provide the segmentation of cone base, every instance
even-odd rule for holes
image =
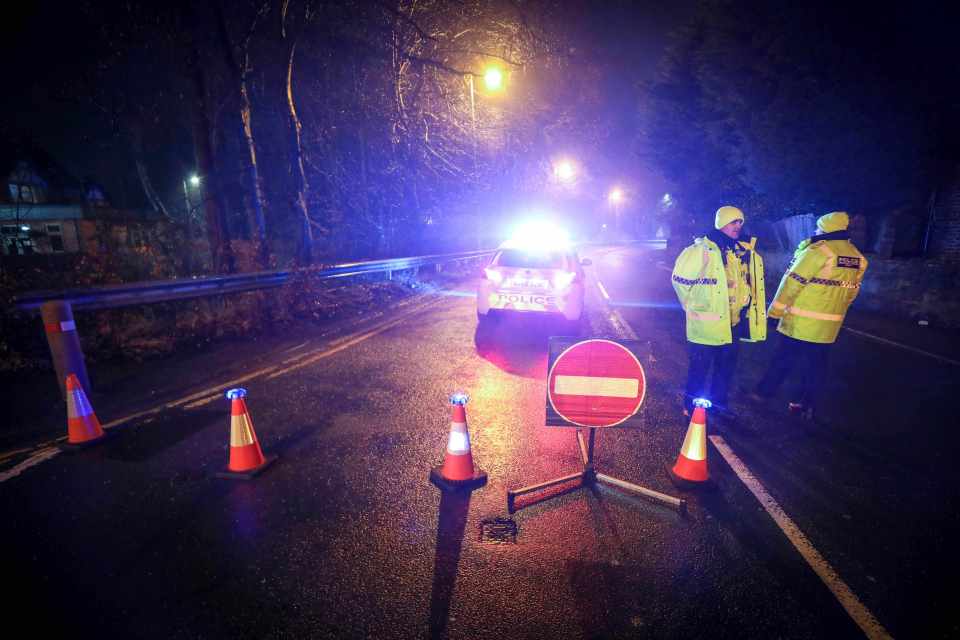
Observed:
[[[103,434],[96,438],[77,443],[70,443],[69,441],[65,441],[57,445],[61,451],[70,453],[80,451],[102,443],[111,438],[114,434],[105,430]]]
[[[717,487],[713,480],[709,478],[702,481],[693,481],[682,478],[675,473],[670,465],[666,465],[666,469],[669,475],[671,481],[677,489],[686,490],[714,491]]]
[[[262,464],[255,468],[242,472],[235,472],[227,469],[213,474],[217,478],[239,480],[248,480],[252,479],[261,473],[274,462],[278,459],[278,455],[266,455]]]
[[[443,491],[469,491],[484,486],[487,482],[487,473],[479,469],[475,469],[472,477],[462,480],[452,480],[445,478],[442,474],[442,465],[431,469],[429,478],[432,483]]]

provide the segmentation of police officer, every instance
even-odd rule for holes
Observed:
[[[756,389],[755,400],[772,397],[799,361],[803,364],[799,372],[801,385],[800,394],[787,406],[809,421],[815,418],[815,404],[823,383],[826,379],[829,348],[836,339],[848,309],[858,294],[868,261],[850,241],[848,213],[832,212],[817,219],[818,234],[801,241],[782,280],[768,312],[770,318],[779,318],[778,331],[782,336],[772,362]]]
[[[723,416],[732,417],[728,403],[728,396],[736,364],[739,341],[763,341],[766,337],[766,323],[763,260],[755,250],[756,239],[748,236],[741,238],[744,215],[738,207],[724,206],[716,211],[714,228],[682,251],[676,260],[672,274],[672,283],[685,314],[689,361],[683,414],[689,415],[693,399],[706,396]],[[709,394],[705,386],[712,369]]]

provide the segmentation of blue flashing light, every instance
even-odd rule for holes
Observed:
[[[712,402],[705,398],[697,398],[693,400],[693,405],[697,407],[702,407],[708,409],[712,407]]]
[[[246,389],[242,388],[235,388],[228,390],[225,394],[226,398],[231,400],[240,398],[244,398],[247,394]]]
[[[450,400],[451,404],[456,405],[464,405],[468,402],[469,398],[468,394],[464,392],[455,392],[450,396]]]
[[[570,238],[566,231],[550,223],[541,221],[530,221],[520,225],[514,230],[508,243],[510,247],[532,252],[564,250],[570,247]]]

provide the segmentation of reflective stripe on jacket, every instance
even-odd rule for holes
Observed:
[[[705,237],[695,239],[694,244],[683,250],[676,260],[672,274],[672,283],[681,305],[686,313],[686,333],[688,341],[708,345],[732,344],[732,326],[738,318],[731,319],[731,295],[737,301],[736,289],[731,293],[728,283],[728,276],[718,244]],[[739,242],[739,247],[750,252],[745,277],[749,279],[749,301],[746,315],[749,327],[749,341],[763,341],[766,337],[766,303],[763,279],[763,261],[755,250],[755,238],[750,242]]]
[[[790,264],[782,279],[769,311],[770,317],[779,318],[778,331],[795,339],[818,343],[833,343],[836,339],[848,309],[857,296],[867,267],[867,259],[846,238],[828,239],[830,234],[804,240],[798,247]]]

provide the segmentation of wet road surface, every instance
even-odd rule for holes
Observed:
[[[132,376],[142,393],[97,410],[103,423],[140,413],[112,428],[109,442],[76,454],[57,454],[10,475],[19,458],[10,458],[0,487],[11,611],[35,631],[154,638],[240,637],[245,638],[365,637],[398,638],[863,637],[864,633],[712,443],[708,458],[715,491],[681,493],[667,479],[687,427],[676,392],[687,370],[682,332],[658,254],[645,250],[595,251],[592,279],[601,281],[610,300],[592,286],[588,334],[623,338],[624,324],[643,343],[648,389],[639,429],[605,429],[597,435],[596,466],[603,472],[689,501],[688,516],[604,486],[584,487],[507,513],[505,491],[574,472],[582,468],[574,430],[544,426],[547,337],[563,329],[546,322],[502,322],[478,336],[471,282],[418,299],[336,335],[305,335],[257,352],[237,365],[203,372],[204,385],[176,385],[174,363]],[[949,469],[956,443],[940,410],[957,387],[949,364],[844,336],[832,365],[830,425],[797,422],[777,406],[743,405],[744,423],[738,431],[707,429],[740,458],[887,633],[901,637],[948,637],[957,633],[945,587],[956,569],[957,493]],[[450,426],[449,394],[457,389],[471,394],[467,412],[474,462],[490,475],[488,485],[469,494],[443,494],[426,479],[443,457]],[[262,373],[241,382],[263,450],[281,459],[251,483],[214,478],[227,462],[230,404],[221,394],[230,383],[260,369]],[[744,349],[744,385],[759,377],[769,349]]]

